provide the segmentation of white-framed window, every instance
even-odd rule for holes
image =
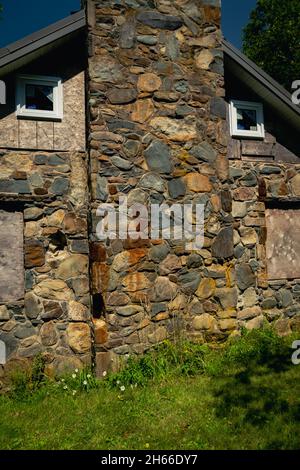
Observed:
[[[264,118],[263,107],[262,103],[235,100],[231,100],[229,109],[230,119],[230,128],[231,136],[236,137],[251,138],[264,139],[265,135],[264,124]]]
[[[18,117],[54,120],[62,120],[63,116],[63,88],[62,81],[59,77],[55,77],[30,75],[21,75],[17,77],[16,102],[16,112]]]

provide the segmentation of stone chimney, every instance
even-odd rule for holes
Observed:
[[[131,353],[142,353],[154,344],[181,334],[201,340],[224,337],[216,311],[219,307],[212,301],[216,287],[230,289],[230,260],[233,255],[233,235],[230,194],[227,189],[228,165],[226,154],[226,111],[224,99],[223,59],[220,24],[221,9],[219,0],[90,0],[87,5],[89,32],[89,73],[88,85],[91,201],[92,210],[91,257],[97,371],[99,375],[117,363],[119,357]],[[97,239],[96,230],[98,220],[95,212],[101,203],[112,203],[117,209],[120,196],[128,196],[128,203],[155,204],[203,204],[205,208],[205,232],[204,247],[195,251],[188,251],[184,240],[146,240],[118,239],[102,242]]]

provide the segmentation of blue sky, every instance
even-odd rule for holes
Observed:
[[[0,47],[4,46],[46,26],[70,14],[71,11],[77,11],[80,7],[80,0],[52,0],[49,2],[38,0],[0,0],[4,8],[0,25]],[[257,0],[222,0],[223,31],[225,38],[231,42],[239,48],[241,47],[241,32],[243,27],[248,21],[250,11],[254,8]]]

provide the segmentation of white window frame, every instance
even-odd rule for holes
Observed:
[[[229,108],[230,122],[230,132],[232,137],[237,137],[261,139],[265,139],[264,115],[262,103],[236,100],[231,100]],[[257,131],[248,130],[244,130],[238,129],[237,109],[239,108],[247,109],[256,111],[257,121]]]
[[[16,92],[16,113],[18,118],[24,118],[52,120],[57,120],[59,121],[63,119],[63,87],[61,78],[57,77],[33,75],[21,75],[17,77]],[[26,95],[25,97],[26,87],[27,84],[38,85],[45,85],[53,87],[53,111],[33,109],[26,109]]]

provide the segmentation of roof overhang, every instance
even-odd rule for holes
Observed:
[[[55,49],[72,37],[76,35],[86,27],[86,19],[84,10],[81,10],[47,27],[5,47],[0,50],[0,78],[8,74],[34,60],[51,50]]]
[[[300,108],[293,103],[291,94],[286,91],[280,84],[273,79],[259,67],[231,44],[225,40],[223,40],[223,44],[225,67],[236,77],[252,90],[265,102],[286,120],[286,122],[295,128],[300,130]]]

